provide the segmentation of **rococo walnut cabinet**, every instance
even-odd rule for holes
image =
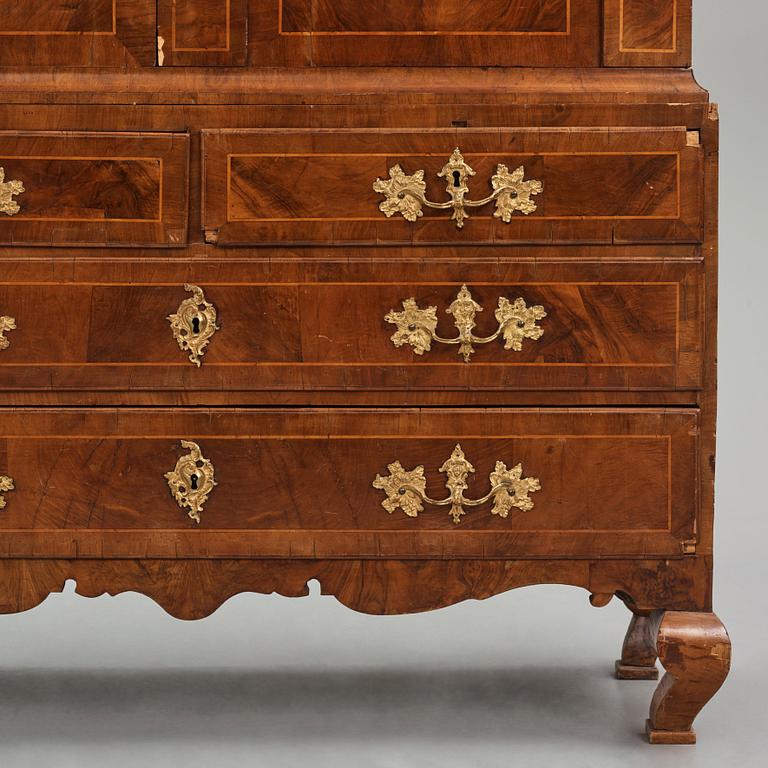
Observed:
[[[532,584],[557,583],[586,588],[597,607],[618,596],[633,613],[616,675],[653,679],[657,655],[667,671],[653,699],[646,732],[653,743],[693,743],[692,722],[729,672],[730,641],[711,607],[715,417],[717,110],[691,74],[691,0],[96,0],[0,0],[0,611],[26,611],[73,578],[82,596],[136,589],[181,618],[205,617],[238,591],[305,595],[311,580],[355,610],[384,614],[423,611]]]

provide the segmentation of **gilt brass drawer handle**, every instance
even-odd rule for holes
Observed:
[[[188,454],[179,458],[174,470],[165,474],[171,493],[181,509],[189,507],[188,516],[199,524],[201,520],[200,515],[211,491],[217,484],[214,478],[214,468],[212,463],[202,455],[201,447],[196,442],[181,440],[181,447],[190,450]]]
[[[503,336],[505,349],[521,352],[523,339],[539,340],[545,331],[535,323],[548,315],[543,307],[538,305],[529,307],[521,296],[512,301],[501,296],[494,316],[500,325],[495,333],[487,337],[474,336],[476,314],[484,309],[473,299],[468,287],[464,284],[446,312],[454,317],[454,324],[460,334],[452,339],[441,338],[437,333],[437,307],[419,308],[413,297],[402,301],[403,311],[399,312],[392,310],[384,317],[387,322],[397,326],[397,330],[391,337],[393,344],[398,348],[406,344],[412,346],[416,354],[421,355],[431,350],[431,342],[460,345],[459,352],[467,363],[474,352],[473,344],[488,344]]]
[[[7,316],[0,316],[0,350],[7,349],[10,345],[10,341],[4,334],[8,331],[16,329],[16,323],[15,318]]]
[[[5,508],[7,503],[5,499],[3,493],[14,490],[15,488],[14,482],[12,478],[4,475],[0,475],[0,509]]]
[[[464,199],[470,190],[466,180],[477,173],[467,163],[457,147],[447,163],[437,175],[447,181],[446,190],[452,200],[441,203],[430,202],[426,197],[425,170],[420,170],[408,176],[398,164],[389,169],[389,179],[377,178],[373,185],[373,190],[386,198],[378,207],[388,218],[399,212],[408,221],[414,222],[423,215],[422,206],[442,210],[453,209],[452,219],[460,230],[469,216],[467,209],[481,207],[495,201],[496,205],[494,217],[499,218],[505,223],[509,223],[515,210],[527,215],[538,209],[531,197],[543,193],[543,182],[536,180],[524,181],[525,171],[522,165],[511,173],[506,165],[499,164],[495,175],[491,178],[492,194],[480,200]]]
[[[433,500],[425,494],[426,483],[423,466],[417,466],[414,470],[406,471],[398,461],[388,465],[389,477],[377,475],[373,483],[373,487],[384,491],[387,497],[381,504],[391,515],[399,506],[408,517],[416,517],[424,508],[424,503],[436,506],[451,506],[450,514],[455,524],[459,524],[466,513],[464,507],[477,507],[493,499],[494,503],[491,513],[507,519],[512,506],[526,512],[534,508],[534,503],[529,497],[529,493],[541,490],[539,479],[522,477],[522,465],[518,464],[511,469],[507,469],[506,464],[499,460],[490,476],[491,491],[483,497],[475,500],[465,498],[464,491],[468,488],[467,477],[476,470],[466,458],[458,443],[451,456],[438,470],[448,476],[445,484],[451,494],[444,500]]]
[[[194,294],[179,304],[177,312],[168,316],[169,321],[175,338],[181,350],[188,353],[190,362],[200,368],[205,350],[215,332],[220,329],[217,323],[217,311],[213,304],[207,301],[201,288],[195,285],[186,284],[183,289]]]
[[[18,203],[13,200],[13,196],[21,194],[25,192],[25,188],[20,180],[5,181],[5,169],[0,166],[0,212],[12,216],[18,213],[21,209]]]

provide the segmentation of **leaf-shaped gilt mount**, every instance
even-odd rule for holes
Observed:
[[[399,164],[390,169],[390,178],[386,180],[378,179],[373,183],[373,190],[385,196],[386,200],[379,205],[380,209],[388,218],[399,212],[407,221],[415,222],[418,218],[423,216],[422,206],[426,189],[423,170],[419,171],[412,175],[406,175]]]
[[[479,506],[493,499],[492,514],[506,519],[513,507],[528,512],[535,506],[529,494],[541,489],[540,481],[536,478],[524,477],[521,463],[509,469],[504,462],[498,461],[490,475],[491,491],[481,499],[467,499],[464,494],[468,487],[468,477],[476,471],[465,456],[461,446],[457,444],[450,458],[438,470],[446,475],[446,487],[451,494],[445,499],[435,500],[426,496],[426,482],[423,465],[406,471],[398,460],[388,466],[389,476],[377,475],[373,482],[374,488],[384,491],[386,497],[381,505],[391,514],[400,507],[408,517],[417,517],[426,504],[437,506],[450,506],[450,514],[455,524],[459,524],[466,513],[465,507]]]
[[[200,446],[196,442],[181,440],[181,447],[190,450],[188,454],[179,458],[173,471],[168,472],[164,475],[173,496],[181,509],[188,508],[188,516],[199,524],[201,520],[200,515],[211,492],[216,485],[213,464],[203,456]]]
[[[7,503],[3,494],[7,492],[15,489],[14,482],[12,478],[4,475],[0,475],[0,509],[5,508]]]
[[[0,212],[10,216],[18,214],[21,210],[20,206],[13,198],[18,195],[22,194],[26,191],[22,181],[18,180],[5,181],[5,169],[0,166]]]
[[[405,514],[410,517],[416,517],[424,508],[422,502],[424,498],[426,483],[423,466],[419,466],[410,471],[406,471],[398,461],[388,465],[389,476],[385,477],[377,475],[373,483],[373,487],[384,491],[387,497],[381,504],[391,515],[398,507],[402,509]]]
[[[437,334],[437,307],[420,308],[413,297],[402,301],[403,311],[390,311],[385,317],[386,322],[397,326],[397,330],[390,339],[397,348],[409,344],[418,356],[430,351],[433,340],[445,344],[459,345],[459,353],[468,363],[475,350],[473,345],[490,343],[502,336],[506,350],[521,351],[523,339],[539,340],[545,331],[536,323],[548,315],[541,305],[528,307],[523,297],[519,297],[512,301],[505,297],[500,297],[494,316],[499,324],[495,333],[487,337],[479,337],[474,334],[477,314],[484,310],[473,298],[468,288],[465,284],[445,312],[452,315],[459,334],[456,338],[443,338]]]
[[[373,190],[384,196],[385,200],[378,206],[388,219],[397,213],[413,223],[423,216],[423,207],[442,210],[453,210],[452,219],[460,230],[469,216],[468,209],[484,206],[492,202],[496,203],[495,217],[508,224],[516,211],[528,216],[538,208],[532,197],[543,193],[543,182],[536,180],[525,180],[525,170],[522,165],[511,172],[505,164],[499,164],[491,180],[492,194],[480,200],[466,199],[469,192],[468,179],[477,174],[465,160],[460,150],[456,148],[446,164],[437,175],[447,181],[446,191],[450,197],[449,201],[438,203],[426,199],[425,170],[420,170],[411,175],[406,174],[402,167],[398,164],[390,168],[388,179],[377,178],[373,184]]]
[[[16,329],[16,323],[15,318],[8,316],[0,316],[0,350],[7,349],[10,345],[10,340],[5,335],[6,332]]]

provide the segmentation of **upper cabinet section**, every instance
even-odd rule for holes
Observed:
[[[390,0],[385,3],[368,3],[357,0],[262,0],[255,2],[250,35],[253,59],[274,66],[595,66],[600,62],[600,0],[420,0]]]
[[[651,66],[684,67],[690,64],[691,0],[389,0],[385,3],[350,0],[25,0],[0,0],[0,66],[144,67],[149,66],[356,67],[484,66],[545,67]]]
[[[153,66],[156,61],[156,0],[23,0],[0,0],[0,66],[75,66],[79,67],[114,66]]]

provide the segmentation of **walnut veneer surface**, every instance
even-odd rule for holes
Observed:
[[[74,578],[83,596],[134,590],[150,595],[174,616],[200,619],[242,590],[304,596],[310,578],[355,610],[374,613],[425,611],[531,584],[558,583],[583,587],[599,607],[617,595],[634,614],[615,672],[623,679],[655,678],[657,657],[668,671],[653,699],[647,729],[651,743],[693,743],[692,721],[728,675],[731,643],[712,609],[713,499],[716,401],[717,205],[718,113],[690,72],[691,0],[480,0],[457,10],[442,0],[365,5],[351,0],[97,0],[0,2],[0,611],[24,611]]]

